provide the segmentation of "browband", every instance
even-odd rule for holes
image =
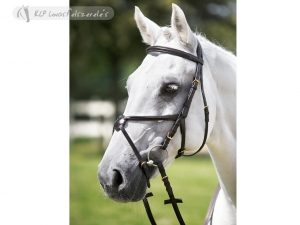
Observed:
[[[203,59],[201,58],[199,58],[193,55],[180,50],[166,47],[160,46],[151,46],[146,49],[147,53],[154,52],[168,53],[169,54],[178,56],[193,61],[202,65],[203,65]]]

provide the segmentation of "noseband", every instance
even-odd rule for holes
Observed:
[[[209,112],[203,87],[203,75],[202,71],[203,65],[203,54],[201,46],[198,40],[197,51],[197,57],[191,54],[172,48],[160,46],[152,46],[147,48],[147,53],[149,54],[153,52],[165,53],[181,57],[187,59],[196,63],[196,69],[194,78],[193,78],[189,92],[185,102],[179,113],[179,114],[155,116],[128,116],[122,115],[118,117],[114,124],[114,131],[121,131],[127,140],[139,161],[140,166],[146,177],[148,187],[150,187],[150,183],[149,166],[157,166],[158,168],[167,191],[170,198],[169,200],[165,200],[165,204],[172,204],[174,210],[178,220],[181,225],[185,224],[179,210],[177,203],[182,203],[182,199],[176,199],[174,195],[163,165],[163,162],[154,162],[150,158],[150,153],[153,148],[148,151],[148,161],[145,161],[140,154],[137,148],[124,128],[127,121],[157,121],[161,120],[170,121],[175,121],[172,127],[159,147],[163,150],[167,151],[167,147],[177,131],[178,127],[180,127],[181,137],[181,146],[177,154],[176,158],[183,156],[192,156],[199,152],[204,147],[207,137],[209,117]],[[200,86],[204,105],[205,125],[205,130],[202,144],[198,150],[191,154],[184,154],[185,148],[186,129],[185,120],[188,115],[189,109],[194,95],[197,89],[198,83]],[[148,217],[152,225],[156,224],[151,211],[147,198],[154,195],[151,193],[147,193],[143,200]]]

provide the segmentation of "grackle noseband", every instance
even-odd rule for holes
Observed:
[[[140,166],[146,178],[148,188],[150,185],[149,166],[157,166],[158,168],[167,191],[170,198],[169,200],[165,200],[164,204],[172,204],[174,210],[178,220],[181,225],[185,224],[178,207],[176,203],[182,203],[182,200],[175,198],[167,175],[163,166],[164,162],[154,162],[150,157],[151,150],[156,147],[159,147],[167,152],[166,162],[168,155],[167,146],[177,131],[178,127],[180,127],[181,135],[181,146],[177,154],[176,158],[183,156],[192,156],[199,152],[204,147],[207,138],[209,117],[209,112],[203,87],[203,75],[202,70],[204,61],[203,60],[203,54],[201,46],[198,40],[197,51],[197,57],[193,55],[180,50],[161,46],[151,46],[147,48],[147,53],[156,52],[169,54],[181,57],[187,59],[196,63],[196,70],[194,78],[193,78],[189,92],[185,102],[179,114],[155,116],[128,116],[122,115],[118,117],[114,124],[114,131],[121,131],[127,140],[139,161]],[[175,121],[171,129],[167,134],[161,145],[155,146],[150,149],[148,153],[148,161],[145,161],[140,154],[137,148],[126,131],[124,127],[127,121],[159,121],[157,120]],[[195,152],[191,154],[184,154],[186,130],[185,125],[185,119],[188,115],[189,109],[194,95],[197,89],[198,83],[200,86],[204,105],[205,125],[205,129],[203,141],[199,149]],[[150,192],[143,198],[143,202],[150,221],[152,225],[157,225],[152,214],[147,198],[154,195]],[[211,221],[211,218],[207,219]]]

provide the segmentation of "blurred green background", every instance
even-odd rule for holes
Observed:
[[[169,25],[171,16],[172,8],[171,4],[175,3],[184,11],[188,22],[192,30],[205,34],[208,39],[223,46],[233,52],[236,53],[236,16],[235,11],[236,5],[234,0],[218,0],[214,1],[202,0],[188,0],[184,1],[176,0],[159,0],[145,1],[137,0],[133,1],[115,0],[71,0],[69,5],[76,6],[109,6],[113,8],[114,12],[114,16],[111,20],[105,21],[98,20],[92,21],[88,21],[70,20],[70,97],[73,99],[87,99],[94,98],[109,99],[113,101],[118,102],[126,97],[125,83],[126,79],[141,63],[146,54],[146,45],[143,43],[134,19],[134,6],[138,6],[145,16],[157,23],[160,26]]]
[[[142,202],[132,203],[117,203],[107,198],[104,194],[97,179],[97,167],[103,155],[103,150],[98,140],[84,139],[78,139],[71,144],[70,155],[70,225],[118,225],[122,224],[143,225],[150,225]],[[197,156],[186,158],[181,158],[175,161],[166,171],[170,180],[175,196],[183,199],[183,204],[179,204],[182,215],[187,225],[201,224],[204,220],[209,204],[211,198],[217,185],[217,180],[214,168],[208,155],[197,155]],[[158,225],[172,225],[178,224],[177,220],[171,205],[164,205],[163,201],[169,199],[162,181],[159,177],[151,181],[151,188],[147,190],[153,193],[154,197],[149,198],[150,205],[154,216]]]
[[[72,109],[73,103],[98,100],[112,102],[115,107],[112,116],[102,116],[90,117],[89,115],[70,113],[70,122],[74,125],[80,125],[78,129],[82,129],[84,123],[98,122],[97,126],[104,127],[103,122],[108,121],[110,125],[104,129],[111,133],[112,121],[122,112],[124,105],[123,101],[127,96],[125,85],[126,79],[141,63],[146,54],[145,50],[147,46],[143,42],[134,20],[134,6],[138,6],[145,16],[162,26],[169,25],[172,11],[172,3],[177,4],[185,13],[188,22],[192,30],[200,32],[213,42],[221,45],[236,54],[236,0],[217,0],[213,1],[205,0],[188,0],[184,1],[178,0],[129,1],[119,0],[70,0],[70,6],[110,6],[114,11],[114,17],[109,21],[102,20],[86,21],[70,20],[70,104]],[[72,137],[70,143],[70,225],[135,224],[150,224],[141,202],[124,204],[118,203],[106,198],[99,184],[97,177],[97,167],[104,153],[109,138],[96,132],[94,136],[85,135],[83,139],[79,134]],[[208,155],[203,154],[190,158],[182,158],[177,160],[167,169],[167,173],[170,178],[176,197],[183,199],[184,203],[179,205],[187,225],[202,224],[210,201],[217,184],[216,174],[211,161]],[[151,190],[155,196],[149,199],[153,212],[158,224],[178,224],[171,206],[163,206],[163,200],[168,199],[164,186],[159,177],[151,183]]]

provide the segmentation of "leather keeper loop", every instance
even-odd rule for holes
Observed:
[[[207,107],[204,109],[205,113],[205,122],[209,122],[209,111]]]
[[[182,118],[186,118],[188,116],[189,108],[184,108],[182,114]]]

